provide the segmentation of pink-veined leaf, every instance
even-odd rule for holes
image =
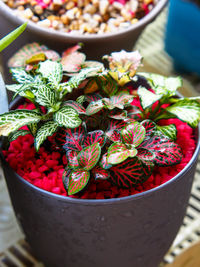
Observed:
[[[68,194],[68,195],[72,195],[79,192],[80,191],[86,186],[88,182],[90,177],[90,173],[88,171],[80,169],[79,169],[72,171],[70,175],[69,176]]]
[[[119,141],[121,139],[120,136],[119,132],[117,131],[121,131],[121,130],[126,124],[127,123],[123,120],[110,120],[110,122],[107,130],[106,131],[106,136],[111,140],[115,142],[115,141]]]
[[[123,120],[127,118],[127,111],[125,110],[117,110],[113,109],[115,110],[110,111],[109,116],[110,118],[118,120]]]
[[[119,187],[124,188],[129,188],[134,186],[142,181],[144,174],[144,170],[142,164],[142,162],[136,157],[128,159],[121,163],[116,165],[109,169],[110,173],[110,177],[111,181]]]
[[[126,106],[129,105],[133,100],[134,96],[133,95],[121,94],[120,95],[112,96],[110,99],[111,102],[113,106],[119,108],[119,109],[123,109],[125,105]]]
[[[86,58],[85,54],[79,52],[76,50],[78,50],[82,47],[79,45],[77,45],[71,48],[68,48],[67,50],[63,52],[61,60],[61,63],[63,67],[63,71],[65,71],[71,73],[75,73],[81,70],[81,66],[84,62]]]
[[[137,150],[133,148],[132,148],[129,150],[126,146],[126,145],[120,142],[115,142],[109,147],[108,152],[107,160],[108,164],[112,164],[113,165],[118,164],[126,160],[129,156],[132,157],[136,156],[137,152]]]
[[[59,59],[60,58],[59,54],[52,50],[49,50],[47,46],[43,45],[41,45],[38,43],[34,42],[34,43],[27,44],[24,46],[19,50],[9,59],[8,64],[9,68],[24,67],[25,67],[26,63],[26,61],[40,54],[45,54],[45,59],[49,59],[55,61]]]
[[[100,100],[103,98],[99,93],[94,93],[96,94],[86,95],[85,97],[86,99],[89,103],[92,102]]]
[[[73,129],[69,129],[69,128],[65,130],[63,134],[57,137],[59,139],[64,141],[63,144],[63,146],[66,151],[73,150],[77,151],[81,151],[82,149],[81,143],[82,143],[85,137],[85,131],[83,127],[81,126],[78,127]]]
[[[104,154],[103,154],[102,158],[101,158],[99,163],[100,167],[102,167],[104,169],[108,169],[112,167],[112,165],[110,164],[108,164],[107,159],[107,155],[109,154],[106,153]]]
[[[108,172],[107,170],[100,167],[101,166],[96,166],[96,167],[92,169],[92,173],[96,181],[97,180],[107,180],[110,176],[109,170]]]
[[[141,159],[143,161],[150,161],[154,159],[155,157],[155,156],[154,152],[146,149],[141,148],[137,150],[139,151],[138,152],[137,157]]]
[[[68,164],[70,168],[75,169],[79,167],[78,158],[77,160],[78,153],[77,151],[71,150],[67,152],[67,154]]]
[[[100,157],[101,152],[101,148],[99,144],[100,143],[96,143],[92,145],[85,148],[78,154],[78,158],[79,166],[83,169],[88,171],[92,169],[97,163]]]
[[[104,132],[100,130],[95,130],[97,131],[88,132],[88,133],[85,137],[84,141],[83,142],[83,147],[86,147],[91,145],[95,143],[99,143],[101,147],[104,146],[106,139]]]
[[[126,106],[127,116],[129,118],[134,120],[138,120],[137,121],[141,119],[141,111],[138,107],[134,106],[128,106],[127,108]]]
[[[98,101],[91,102],[86,109],[86,113],[89,117],[90,116],[97,113],[101,110],[102,110],[104,106],[104,102],[103,104],[102,100],[98,100]]]
[[[111,142],[116,142],[121,141],[121,138],[120,131],[116,129],[115,130],[108,132],[107,136],[109,140],[113,141]]]
[[[64,106],[70,106],[74,108],[79,114],[85,114],[86,112],[85,108],[79,103],[75,101],[71,100],[67,100],[69,101],[64,102]]]
[[[131,144],[137,147],[144,139],[145,137],[145,129],[141,124],[137,122],[133,122],[125,126],[121,131],[121,136],[122,142],[129,144]]]
[[[180,146],[172,141],[170,139],[159,136],[154,136],[150,138],[147,138],[140,144],[139,148],[143,148],[153,152],[155,155],[155,157],[153,161],[154,163],[160,166],[167,166],[177,164],[181,161],[182,157],[182,152]]]
[[[147,120],[142,121],[141,124],[145,129],[146,131],[146,137],[149,136],[151,136],[156,130],[156,124],[152,121],[147,119]]]

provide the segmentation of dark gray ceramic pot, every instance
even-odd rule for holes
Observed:
[[[160,263],[175,237],[184,217],[189,198],[199,152],[200,146],[199,130],[196,130],[197,147],[191,160],[187,166],[176,176],[166,183],[156,188],[140,194],[122,198],[106,200],[80,200],[56,195],[40,189],[32,185],[23,179],[12,170],[2,157],[4,172],[15,213],[18,220],[37,258],[44,262],[47,267],[112,267],[119,267],[123,266],[128,267],[156,267]]]
[[[83,51],[86,52],[88,59],[101,59],[102,55],[108,54],[114,51],[119,51],[123,49],[130,51],[144,28],[148,24],[153,21],[166,5],[167,0],[159,0],[158,4],[154,8],[150,13],[143,18],[137,23],[126,29],[116,33],[99,35],[91,35],[87,36],[81,35],[73,36],[69,34],[43,28],[40,27],[33,23],[34,22],[29,21],[26,31],[11,45],[2,53],[3,57],[3,61],[5,62],[23,45],[27,43],[34,42],[38,41],[49,46],[49,47],[58,51],[62,51],[68,47],[79,42],[84,43]],[[17,17],[11,9],[0,0],[0,38],[25,21],[23,18]]]

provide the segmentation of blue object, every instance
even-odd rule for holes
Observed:
[[[165,48],[169,55],[173,58],[174,62],[174,66],[176,70],[186,72],[194,72],[200,75],[200,7],[193,3],[189,2],[185,0],[171,0],[170,2],[168,19],[166,31],[165,42]]]

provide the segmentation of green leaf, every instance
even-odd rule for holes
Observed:
[[[12,132],[15,131],[21,127],[28,124],[40,121],[42,117],[40,116],[42,115],[32,110],[15,110],[4,114],[0,115],[0,135],[7,136]]]
[[[78,158],[79,166],[85,170],[89,171],[90,170],[96,165],[100,157],[101,152],[101,148],[98,142],[94,144],[89,146],[85,148],[78,154]]]
[[[35,93],[36,98],[36,102],[43,106],[48,107],[52,107],[56,104],[56,100],[55,91],[48,87],[49,86],[41,85]]]
[[[118,164],[126,160],[129,156],[133,157],[136,156],[137,152],[138,151],[134,148],[133,148],[129,150],[126,146],[126,145],[120,142],[115,142],[109,147],[108,151],[107,160],[108,164],[112,164],[113,165]]]
[[[62,79],[63,73],[62,64],[54,61],[48,60],[45,61],[40,63],[39,65],[38,72],[45,78],[54,86],[57,87],[61,81]]]
[[[0,53],[3,50],[10,44],[20,35],[21,35],[26,28],[27,24],[27,22],[23,24],[7,35],[2,39],[0,41]]]
[[[36,123],[32,123],[28,125],[29,130],[33,136],[35,136],[37,132],[38,128],[38,124]]]
[[[128,144],[134,145],[136,147],[140,144],[141,144],[145,137],[146,131],[144,127],[139,123],[138,122],[134,122],[125,126],[121,131],[121,139],[123,143]]]
[[[72,171],[69,177],[68,194],[68,195],[72,195],[79,192],[80,191],[86,186],[88,182],[90,177],[90,173],[87,171],[79,169],[80,170],[76,170]]]
[[[162,96],[161,95],[157,95],[153,93],[145,88],[140,86],[137,92],[138,92],[138,93],[143,110],[144,109],[148,108],[157,101],[161,99]]]
[[[97,78],[99,78],[102,90],[109,96],[114,96],[116,93],[118,89],[118,85],[116,81],[109,75],[105,75],[103,76]]]
[[[157,131],[159,131],[161,135],[164,135],[168,137],[172,140],[175,141],[177,137],[177,130],[175,125],[173,124],[169,124],[171,125],[162,126],[158,126],[157,124]]]
[[[181,87],[182,85],[182,81],[181,77],[170,77],[168,78],[161,75],[156,74],[152,73],[146,73],[142,72],[140,73],[136,73],[146,78],[150,84],[155,93],[159,95],[165,95],[172,96],[176,94],[177,89]]]
[[[11,85],[6,85],[6,88],[10,91],[14,92],[18,92],[21,88],[23,85],[24,84],[13,84]]]
[[[71,107],[65,106],[67,107],[63,107],[54,114],[54,120],[61,126],[63,126],[67,128],[74,128],[78,127],[81,123],[82,122],[81,119],[80,119],[77,111]]]
[[[86,112],[85,108],[82,106],[83,105],[77,102],[72,100],[67,100],[69,101],[66,101],[62,104],[65,106],[70,106],[74,108],[79,114],[85,114]]]
[[[200,119],[200,103],[194,100],[184,99],[182,99],[180,100],[174,104],[166,108],[165,110],[171,114],[176,116],[177,117],[181,120],[185,122],[193,128],[197,127]],[[161,114],[156,120],[163,118],[164,118],[165,114]]]
[[[34,81],[35,79],[22,68],[11,68],[11,72],[13,77],[18,83],[23,84],[27,84],[34,83]]]
[[[16,131],[11,133],[8,137],[8,141],[11,142],[15,140],[20,136],[24,136],[28,134],[29,134],[31,133],[27,130],[18,130]]]
[[[53,121],[49,121],[47,122],[40,127],[37,132],[35,138],[35,147],[36,151],[38,151],[41,145],[46,139],[47,137],[53,135],[51,134],[55,133],[59,125],[57,125],[59,124]]]

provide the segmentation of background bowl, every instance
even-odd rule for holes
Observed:
[[[4,65],[6,65],[7,60],[22,46],[27,43],[37,41],[47,45],[47,46],[58,51],[62,51],[68,47],[79,42],[85,43],[84,44],[83,52],[85,52],[87,56],[87,59],[101,59],[102,55],[108,54],[114,51],[120,51],[122,48],[128,51],[132,50],[133,46],[146,25],[153,21],[166,5],[167,0],[159,0],[159,1],[150,13],[145,16],[135,24],[125,29],[118,32],[112,33],[85,35],[72,35],[67,33],[63,33],[58,31],[49,29],[41,28],[31,21],[29,21],[26,31],[11,45],[2,53]],[[0,39],[6,34],[19,25],[25,22],[25,19],[16,16],[12,9],[11,9],[5,4],[0,0]],[[6,77],[7,82],[9,77]]]

